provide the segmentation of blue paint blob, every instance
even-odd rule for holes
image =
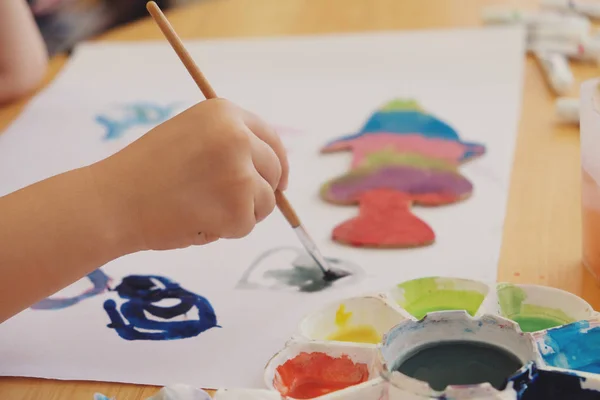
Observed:
[[[173,340],[194,337],[207,330],[218,326],[215,311],[207,299],[184,289],[178,284],[164,277],[154,276],[133,275],[125,277],[115,289],[121,298],[127,300],[117,309],[116,301],[108,300],[104,303],[104,308],[112,322],[107,327],[114,329],[121,338],[128,340]],[[166,299],[175,299],[179,302],[172,306],[162,306],[154,304]],[[178,316],[185,315],[193,311],[193,318],[187,320],[168,321]],[[148,319],[146,313],[150,314],[162,320]]]
[[[122,107],[123,115],[117,118],[113,118],[107,115],[100,115],[95,118],[96,122],[104,127],[106,131],[104,140],[113,140],[122,137],[128,130],[137,126],[154,125],[161,123],[165,121],[172,116],[177,105],[172,105],[162,106],[150,103],[142,102]]]
[[[538,347],[542,355],[544,361],[550,366],[592,373],[600,373],[600,327],[590,328],[589,321],[581,321],[551,329],[547,331],[542,343],[538,342]]]
[[[87,277],[91,282],[93,286],[92,288],[87,290],[81,294],[70,298],[47,298],[35,304],[30,308],[37,310],[56,310],[70,307],[86,299],[100,294],[108,290],[108,285],[111,279],[100,269],[98,269],[87,275]]]
[[[569,372],[540,370],[534,365],[531,365],[529,369],[511,379],[513,383],[513,387],[517,393],[517,400],[600,400],[600,391],[582,388],[586,378]]]
[[[417,111],[397,111],[395,112],[378,112],[374,113],[361,130],[361,133],[377,133],[385,132],[392,133],[413,133],[417,132],[425,136],[432,138],[441,138],[449,140],[459,140],[458,132],[449,125],[433,116]]]

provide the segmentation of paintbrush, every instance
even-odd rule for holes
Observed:
[[[147,9],[150,14],[170,44],[207,100],[218,97],[215,92],[184,46],[181,40],[158,5],[153,1],[147,2]],[[277,206],[296,233],[301,243],[323,273],[325,281],[331,282],[349,275],[349,273],[343,270],[330,267],[327,261],[322,255],[314,241],[310,236],[298,217],[291,205],[285,196],[280,190],[276,190],[275,194]]]

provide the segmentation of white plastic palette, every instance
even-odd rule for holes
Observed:
[[[306,316],[300,323],[298,332],[267,364],[264,374],[267,390],[220,389],[214,397],[218,400],[250,399],[255,400],[279,399],[358,400],[407,399],[563,399],[567,390],[569,400],[600,398],[600,360],[600,347],[579,356],[580,363],[573,361],[574,354],[600,344],[600,319],[589,304],[575,295],[553,288],[533,285],[491,284],[458,278],[430,277],[404,282],[386,291],[339,301]],[[521,368],[508,375],[501,385],[486,383],[468,385],[451,385],[436,391],[425,381],[414,378],[397,371],[396,364],[422,349],[439,342],[482,342],[508,352],[517,358]],[[297,387],[307,383],[310,389],[298,394]],[[323,367],[325,359],[330,367]],[[289,367],[297,363],[301,368]]]

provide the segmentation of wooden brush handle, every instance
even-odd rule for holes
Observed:
[[[296,228],[301,225],[300,219],[298,217],[295,211],[285,196],[279,189],[275,191],[276,202],[277,206],[284,216],[290,225],[294,228]]]
[[[216,93],[213,89],[204,75],[196,64],[172,26],[160,8],[154,1],[147,2],[147,9],[150,14],[172,47],[199,88],[202,92],[206,99],[212,99],[217,97]],[[295,228],[301,225],[299,218],[284,194],[280,191],[276,189],[275,193],[277,206],[291,226]]]
[[[216,93],[213,89],[204,75],[196,64],[172,26],[160,8],[154,1],[147,2],[147,10],[153,18],[170,44],[205,97],[207,99],[213,99],[217,97]]]

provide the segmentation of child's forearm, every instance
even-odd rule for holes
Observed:
[[[0,5],[0,103],[12,100],[24,95],[35,88],[42,80],[46,72],[48,55],[44,42],[26,0],[1,0]]]
[[[127,225],[128,215],[111,196],[100,196],[90,166],[53,177],[0,198],[0,282],[4,283],[0,294],[0,322],[74,282],[107,262],[129,253],[139,250]],[[113,204],[103,204],[108,199]]]

